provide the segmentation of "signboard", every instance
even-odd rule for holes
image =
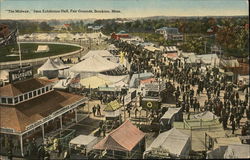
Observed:
[[[9,82],[12,83],[14,82],[23,80],[28,79],[33,77],[33,73],[32,66],[28,66],[24,67],[16,69],[9,71]]]
[[[153,110],[158,109],[160,108],[160,104],[158,100],[157,99],[155,100],[149,100],[143,99],[141,102],[141,104],[142,108],[152,110],[150,109],[155,109]]]
[[[128,94],[124,97],[124,105],[126,105],[130,103],[132,99],[131,98],[131,94],[130,93]]]
[[[166,87],[165,83],[163,82],[158,83],[160,82],[155,82],[153,83],[149,83],[145,84],[145,89],[149,91],[153,91],[158,92],[164,90]]]

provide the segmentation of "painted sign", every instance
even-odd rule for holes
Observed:
[[[23,67],[9,71],[9,79],[10,83],[11,83],[23,80],[28,79],[33,77],[33,73],[32,66],[25,66],[27,67]]]

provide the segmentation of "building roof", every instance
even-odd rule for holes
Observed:
[[[14,97],[27,92],[32,91],[39,88],[44,87],[44,86],[52,83],[51,81],[42,79],[34,78],[30,79],[28,79],[23,81],[19,81],[13,84],[9,84],[2,87],[0,87],[0,96],[3,97]]]
[[[121,126],[114,130],[108,135],[98,143],[94,146],[94,149],[101,150],[110,150],[127,151],[131,151],[144,137],[145,135],[146,134],[141,131],[128,120],[121,125]]]
[[[121,109],[121,105],[117,102],[119,101],[115,100],[113,101],[112,101],[109,103],[107,105],[104,109],[104,111],[115,111],[119,109],[120,107]]]
[[[139,85],[135,83],[139,82],[139,77],[140,75],[140,80],[146,79],[154,77],[154,75],[150,72],[147,73],[133,74],[131,79],[129,83],[129,87],[134,88],[132,87],[136,87]]]
[[[17,132],[21,132],[25,131],[25,127],[39,120],[48,116],[54,112],[64,107],[72,104],[82,99],[83,98],[82,96],[64,92],[58,91],[52,91],[48,93],[38,97],[24,102],[14,106],[8,106],[0,105],[0,127],[3,128],[13,129]]]

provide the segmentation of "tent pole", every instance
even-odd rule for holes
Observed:
[[[44,132],[44,124],[41,125],[42,131],[42,136],[44,142],[45,133]]]
[[[60,117],[60,125],[62,131],[63,128],[62,119],[62,115],[60,115],[59,119]]]
[[[20,140],[20,144],[21,150],[21,155],[24,156],[23,145],[23,139],[22,135],[19,136]]]
[[[75,109],[75,118],[76,124],[78,122],[77,117],[77,109]]]

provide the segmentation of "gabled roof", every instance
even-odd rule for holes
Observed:
[[[0,96],[7,97],[14,97],[27,92],[32,91],[39,88],[44,87],[44,86],[52,83],[54,83],[48,80],[41,79],[35,78],[31,78],[33,79],[29,79],[22,81],[17,82],[13,84],[9,84],[2,87],[0,87]]]
[[[94,149],[101,150],[106,150],[104,149],[111,150],[126,151],[130,151],[144,138],[145,134],[136,127],[128,120],[127,119],[121,126],[114,130],[108,135],[98,143],[94,146]]]

